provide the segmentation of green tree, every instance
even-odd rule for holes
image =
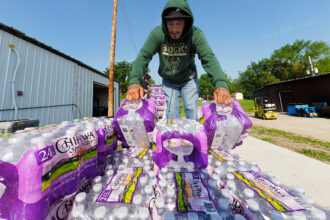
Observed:
[[[204,98],[205,100],[208,97],[212,97],[215,88],[212,84],[208,76],[209,75],[205,73],[200,76],[198,80],[199,82],[199,88],[200,96]]]
[[[329,73],[330,71],[330,57],[326,57],[321,59],[320,59],[316,62],[315,67],[317,67],[320,74]]]
[[[257,62],[251,62],[244,72],[240,72],[238,82],[235,81],[236,88],[240,87],[245,97],[251,97],[253,93],[253,90],[264,87],[267,84],[299,78],[306,76],[306,70],[309,69],[309,61],[308,57],[310,56],[315,66],[319,68],[319,74],[323,74],[330,71],[330,47],[326,42],[318,41],[315,42],[302,40],[297,40],[292,44],[287,44],[280,48],[275,50],[269,58],[265,58]]]
[[[132,63],[130,63],[126,61],[121,61],[114,64],[114,79],[120,82],[120,91],[122,94],[127,92],[128,85],[129,81],[129,77],[132,67]],[[103,72],[107,75],[109,75],[109,68],[105,68],[107,69]]]

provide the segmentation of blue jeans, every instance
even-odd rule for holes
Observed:
[[[169,119],[180,119],[180,107],[179,100],[180,92],[182,97],[184,109],[185,114],[187,119],[191,119],[196,120],[197,118],[197,106],[199,95],[199,89],[198,80],[199,79],[195,78],[185,83],[171,83],[163,79],[162,84],[163,90],[165,94],[166,98],[166,117]]]

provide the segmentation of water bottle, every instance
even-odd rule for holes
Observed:
[[[314,208],[314,207],[310,209],[310,212],[309,219],[316,220],[326,220],[327,218],[326,213],[320,209]]]
[[[306,215],[302,212],[298,212],[300,211],[292,213],[290,217],[289,218],[289,219],[296,220],[307,220]]]
[[[166,180],[162,179],[158,182],[158,184],[162,192],[165,193],[167,188],[167,184]]]
[[[149,209],[146,207],[140,207],[139,210],[139,219],[142,220],[148,220],[150,217]]]
[[[148,173],[148,177],[150,182],[155,180],[156,176],[156,172],[154,171],[149,171]]]
[[[100,183],[101,183],[102,179],[102,177],[101,176],[97,176],[93,178],[93,185]]]
[[[94,217],[93,219],[97,220],[101,220],[105,219],[105,217],[107,213],[107,208],[104,206],[100,206],[96,208],[93,213],[93,217]]]
[[[138,194],[137,194],[135,195],[134,196],[133,201],[133,205],[137,206],[136,207],[134,210],[134,211],[131,217],[134,219],[135,219],[139,217],[139,207],[143,207],[143,203],[142,202],[143,200],[142,195]]]
[[[158,216],[163,216],[166,210],[165,205],[165,199],[162,197],[160,197],[156,199],[155,203],[156,209],[157,207],[157,212]]]
[[[107,170],[102,180],[102,183],[105,185],[107,185],[111,180],[114,174],[114,170],[110,169],[108,170]]]
[[[243,191],[243,196],[244,200],[246,200],[254,198],[255,195],[254,191],[249,188],[245,188]]]
[[[165,196],[165,200],[167,205],[167,209],[170,209],[168,210],[173,211],[176,205],[175,196],[176,198],[176,193],[174,189],[172,188],[167,188],[167,191]]]
[[[248,207],[248,208],[253,214],[255,216],[259,219],[264,219],[264,218],[261,213],[260,211],[261,211],[258,203],[253,199],[250,199],[246,200]]]
[[[210,216],[210,220],[222,220],[223,219],[222,216],[217,213],[212,213]]]
[[[147,202],[153,195],[153,187],[151,185],[146,185],[144,188],[144,190],[146,197]]]
[[[69,217],[70,220],[86,220],[90,218],[86,216],[84,212],[85,212],[85,208],[83,204],[79,204],[81,205],[74,206]]]
[[[115,213],[116,218],[120,220],[123,219],[127,219],[128,215],[128,208],[124,206],[123,206],[119,208],[118,208]]]
[[[282,213],[276,212],[274,213],[272,213],[271,216],[271,220],[285,220],[284,215],[283,217]]]
[[[247,219],[243,216],[239,214],[235,214],[234,216],[234,220],[245,220]]]
[[[236,190],[236,183],[232,180],[228,180],[226,183],[227,188],[232,192],[234,193]]]
[[[176,220],[175,214],[171,211],[166,211],[164,214],[164,220]]]
[[[82,192],[78,194],[77,194],[74,201],[74,206],[78,206],[84,204],[86,200],[86,196],[87,196],[86,192]]]
[[[146,173],[150,171],[150,165],[147,165],[143,166],[143,171]]]
[[[222,219],[228,219],[230,218],[229,201],[228,199],[220,198],[222,199],[218,199],[216,208],[217,208],[218,213],[224,218]]]

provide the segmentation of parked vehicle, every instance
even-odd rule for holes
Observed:
[[[264,119],[277,119],[277,116],[276,107],[274,103],[272,103],[268,97],[259,97],[257,98],[254,99],[255,110],[254,108],[255,115],[256,117]]]

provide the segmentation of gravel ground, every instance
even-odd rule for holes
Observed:
[[[298,135],[315,139],[326,142],[330,142],[330,118],[309,118],[292,116],[282,113],[278,113],[278,118],[274,120],[265,120],[257,118],[253,115],[249,113],[249,117],[252,121],[254,125],[277,129],[280,130],[293,133]]]

